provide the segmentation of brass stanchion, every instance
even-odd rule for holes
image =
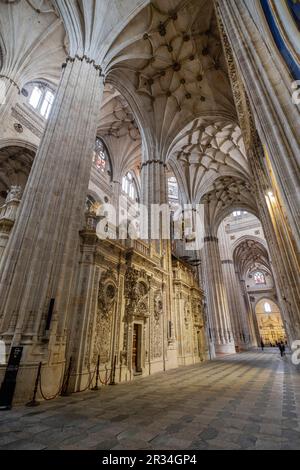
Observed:
[[[115,355],[114,357],[113,368],[111,376],[110,384],[108,385],[116,385],[115,378],[116,368],[116,364],[117,356]]]
[[[100,356],[99,354],[97,360],[96,377],[96,381],[95,386],[91,389],[94,391],[95,391],[99,390],[99,386],[98,385],[99,381],[100,369]]]
[[[72,364],[72,357],[70,357],[69,364],[67,372],[66,380],[64,382],[62,389],[61,396],[67,396],[71,395],[71,392],[68,391],[70,378],[71,374]]]
[[[26,406],[28,407],[32,407],[39,406],[40,404],[40,402],[36,400],[36,397],[39,383],[41,374],[42,362],[39,363],[39,364],[36,378],[35,383],[32,400],[27,403]]]

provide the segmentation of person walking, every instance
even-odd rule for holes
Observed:
[[[261,338],[261,347],[262,351],[264,351],[264,347],[265,347],[263,340]]]
[[[281,342],[283,341],[279,342],[279,346],[278,346],[280,351],[281,357],[284,357],[285,353],[285,346],[283,342]]]

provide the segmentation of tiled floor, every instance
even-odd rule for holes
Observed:
[[[37,408],[18,407],[8,412],[0,412],[0,449],[153,449],[157,450],[214,449],[300,449],[300,370],[291,364],[289,356],[281,359],[276,351],[245,353],[216,360],[203,365],[188,367],[163,373],[131,383],[104,388],[97,392],[88,392],[42,404]]]

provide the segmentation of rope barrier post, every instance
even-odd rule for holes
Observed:
[[[64,382],[62,389],[61,396],[70,396],[71,394],[72,393],[68,391],[70,378],[71,374],[72,364],[72,356],[71,356],[69,361],[69,365],[68,367],[66,379]]]
[[[117,357],[116,355],[114,356],[113,369],[110,382],[109,386],[110,385],[116,385],[115,379],[116,367],[116,363]]]
[[[35,407],[40,405],[40,402],[36,400],[36,397],[41,374],[42,362],[40,362],[38,366],[38,369],[36,377],[34,389],[33,393],[32,400],[27,403],[26,406],[29,407]]]
[[[98,385],[99,381],[100,369],[100,356],[99,354],[97,360],[96,377],[96,381],[95,386],[91,389],[94,391],[95,391],[99,390],[99,386]]]

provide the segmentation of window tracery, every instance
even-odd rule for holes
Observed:
[[[256,271],[258,272],[255,272],[253,276],[255,284],[258,285],[264,284],[266,283],[265,276],[261,271]]]
[[[96,168],[100,173],[104,173],[108,166],[108,155],[107,151],[103,142],[100,138],[97,138],[96,140],[93,157],[93,162]]]
[[[42,116],[46,119],[48,119],[51,110],[54,102],[55,96],[53,92],[47,84],[38,83],[33,86],[29,99],[29,105],[34,109]]]
[[[136,200],[138,195],[135,181],[133,174],[130,172],[129,172],[123,177],[122,182],[122,191],[132,200]]]

